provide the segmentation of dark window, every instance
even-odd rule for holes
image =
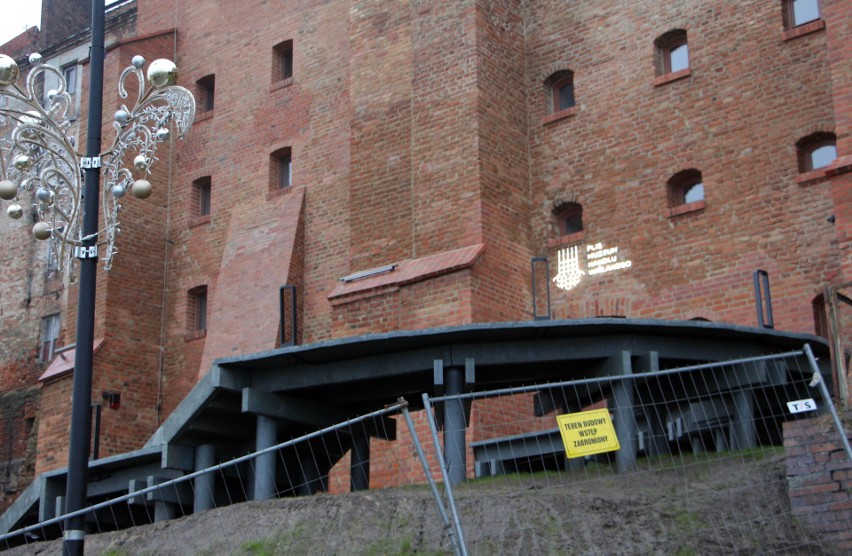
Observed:
[[[687,35],[685,30],[674,30],[666,33],[658,38],[655,42],[658,75],[663,75],[675,72],[689,68],[689,53],[687,39]]]
[[[199,286],[189,291],[188,296],[188,305],[187,309],[188,323],[190,332],[197,331],[202,331],[207,329],[207,286]]]
[[[554,212],[560,235],[569,235],[584,231],[582,216],[582,207],[579,203],[570,202],[562,205]]]
[[[283,189],[293,186],[292,165],[292,156],[290,147],[286,147],[275,151],[270,157],[270,190]]]
[[[289,40],[278,44],[274,48],[274,52],[273,82],[276,82],[293,77],[293,41]]]
[[[42,328],[40,340],[39,361],[43,363],[49,362],[53,357],[59,336],[60,328],[60,314],[48,315],[42,319]]]
[[[672,177],[668,182],[668,186],[670,206],[673,207],[704,200],[704,187],[701,172],[695,169],[691,169],[680,172]]]
[[[567,70],[563,70],[555,73],[548,78],[545,82],[545,86],[548,96],[548,111],[552,113],[568,109],[575,106],[575,99],[573,77],[573,72]]]
[[[210,111],[214,109],[215,103],[215,75],[210,75],[198,80],[197,85],[199,101],[199,108],[203,111]]]
[[[824,296],[822,294],[815,297],[812,301],[812,306],[814,319],[815,333],[817,335],[825,338],[829,338],[829,328],[825,300]]]
[[[197,179],[193,183],[193,191],[194,211],[193,216],[205,216],[211,214],[212,182],[210,176]]]
[[[825,167],[829,165],[837,158],[836,139],[834,134],[821,132],[816,133],[804,138],[797,143],[798,159],[800,172],[807,172]]]
[[[575,106],[573,78],[569,77],[558,82],[553,88],[554,102],[554,111],[559,111]]]
[[[784,0],[784,4],[783,8],[785,17],[785,26],[790,29],[815,21],[821,18],[819,0]]]

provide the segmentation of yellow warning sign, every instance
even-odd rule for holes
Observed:
[[[619,450],[620,446],[607,408],[589,411],[560,415],[556,418],[568,459],[612,451]]]

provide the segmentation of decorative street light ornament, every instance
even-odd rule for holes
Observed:
[[[158,144],[171,139],[170,125],[174,123],[181,138],[189,131],[195,116],[195,101],[189,90],[176,85],[177,71],[174,63],[164,59],[156,60],[148,67],[147,82],[142,70],[146,60],[136,55],[119,79],[118,92],[122,99],[129,97],[124,83],[133,75],[138,81],[137,99],[132,108],[122,105],[114,115],[115,140],[110,148],[95,159],[82,158],[75,150],[73,139],[67,136],[73,104],[62,70],[42,62],[40,54],[30,54],[29,61],[32,66],[23,89],[17,84],[20,71],[12,57],[0,54],[0,114],[10,125],[0,129],[0,198],[11,202],[5,213],[15,220],[24,214],[23,206],[32,205],[38,218],[31,233],[39,240],[50,240],[53,254],[61,269],[73,273],[71,262],[75,247],[82,246],[83,187],[81,169],[102,167],[104,172],[103,199],[104,228],[98,232],[98,243],[107,245],[102,255],[106,271],[110,269],[116,250],[115,243],[119,228],[120,201],[129,190],[136,199],[148,198],[154,189],[148,180]],[[41,74],[52,74],[59,86],[48,91],[48,100],[44,103],[35,89]]]

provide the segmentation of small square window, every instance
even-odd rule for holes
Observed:
[[[548,77],[544,84],[548,97],[548,113],[555,114],[571,108],[575,106],[575,95],[573,79],[573,73],[569,70],[560,70]]]
[[[570,202],[559,207],[554,213],[559,231],[560,236],[564,236],[578,233],[584,231],[582,215],[583,211],[581,204]]]
[[[668,181],[669,200],[669,204],[672,208],[704,200],[704,187],[701,172],[697,170],[691,169],[677,173]]]
[[[212,187],[211,177],[207,176],[193,181],[193,216],[197,217],[210,215],[211,211]]]
[[[785,26],[790,29],[821,19],[819,0],[785,0],[784,4],[785,18]]]
[[[272,78],[273,82],[289,79],[293,76],[293,40],[288,40],[278,44],[274,48]]]
[[[55,352],[60,330],[60,314],[54,314],[42,318],[42,327],[40,340],[39,357],[40,363],[46,363],[51,361]]]
[[[834,134],[819,132],[811,135],[802,139],[797,143],[797,147],[799,162],[799,171],[802,173],[820,169],[828,166],[837,158],[836,139]]]
[[[197,81],[197,89],[199,102],[198,106],[202,112],[208,112],[213,110],[215,105],[215,75],[209,75]]]

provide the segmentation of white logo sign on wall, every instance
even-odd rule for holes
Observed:
[[[585,275],[594,276],[632,267],[632,262],[621,258],[618,247],[605,247],[601,242],[586,245],[584,250],[586,272],[581,269],[580,258],[580,250],[578,246],[567,247],[559,250],[557,254],[558,260],[557,273],[552,281],[561,289],[568,291],[577,286]]]

